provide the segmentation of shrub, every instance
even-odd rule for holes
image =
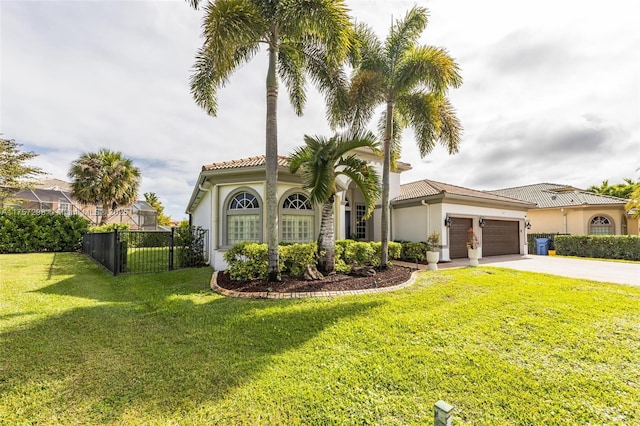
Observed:
[[[175,228],[174,237],[174,243],[177,254],[178,267],[199,267],[205,265],[204,249],[205,245],[205,238],[208,232],[201,227],[191,227],[188,225]]]
[[[168,247],[170,242],[170,231],[138,231],[134,230],[123,233],[128,240],[131,248],[143,248],[164,247]]]
[[[635,261],[640,260],[640,236],[616,235],[559,235],[555,237],[555,245],[557,253],[561,255],[613,259],[633,260]]]
[[[367,265],[376,266],[375,259],[375,249],[369,242],[360,242],[354,241],[346,246],[343,256],[345,263],[361,267]],[[379,255],[376,263],[379,264]]]
[[[340,259],[345,265],[339,266],[344,270],[347,265],[360,266],[371,266],[376,267],[380,265],[381,253],[381,242],[360,242],[348,239],[336,241],[336,265]],[[402,244],[395,242],[388,242],[388,249],[389,259],[397,259],[401,258]],[[342,272],[336,269],[337,272]]]
[[[427,243],[423,242],[414,242],[404,241],[398,244],[401,244],[401,258],[403,259],[410,260],[416,262],[424,261],[426,259]]]
[[[110,223],[112,224],[107,224],[89,227],[87,231],[89,233],[108,233],[113,232],[114,229],[123,230],[130,230],[130,224],[116,223]]]
[[[230,278],[237,281],[248,281],[256,279],[266,279],[268,268],[268,253],[266,244],[250,243],[241,243],[234,246],[225,253],[224,258],[228,266]],[[340,273],[350,273],[353,266],[379,266],[380,258],[381,242],[358,242],[351,240],[340,240],[336,242],[335,255],[335,272]],[[279,246],[279,264],[281,272],[294,277],[299,277],[303,275],[307,265],[317,265],[317,244],[314,242],[306,244],[295,243],[291,244],[284,244]],[[395,259],[400,258],[402,247],[400,243],[394,242],[389,242],[389,259]]]
[[[224,258],[229,268],[229,274],[231,278],[236,281],[248,281],[256,279],[266,279],[268,271],[268,246],[264,243],[239,243],[232,247],[224,254]]]
[[[0,253],[12,253],[76,251],[80,249],[82,244],[82,237],[88,229],[89,221],[77,215],[67,216],[51,212],[35,212],[11,209],[0,210]]]
[[[317,245],[314,241],[313,243],[303,244],[299,244],[279,245],[279,256],[281,273],[282,271],[294,277],[299,277],[303,275],[307,265],[317,265],[317,259],[316,255],[317,249]]]

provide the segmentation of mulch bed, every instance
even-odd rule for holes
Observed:
[[[394,286],[406,282],[415,269],[396,266],[390,266],[386,269],[377,271],[374,276],[357,276],[337,274],[327,276],[320,280],[308,281],[285,276],[282,277],[282,282],[276,283],[259,280],[244,282],[233,282],[226,271],[218,272],[217,283],[221,288],[242,292],[308,292],[331,291],[339,291],[369,289]]]

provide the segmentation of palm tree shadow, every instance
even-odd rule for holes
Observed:
[[[43,293],[96,299],[103,303],[87,307],[79,307],[3,334],[0,352],[0,392],[3,396],[28,392],[34,396],[34,400],[48,407],[55,406],[60,413],[71,413],[90,422],[106,422],[121,419],[125,411],[133,408],[142,412],[168,416],[182,409],[181,405],[186,399],[197,405],[219,401],[234,389],[249,383],[279,354],[299,347],[342,319],[364,315],[379,303],[354,301],[348,304],[312,304],[291,300],[286,301],[231,299],[211,294],[205,303],[197,303],[169,289],[147,296],[136,291],[116,291],[103,288],[91,292],[91,284],[77,282],[75,276],[39,290]],[[24,421],[34,422],[43,421],[37,408]],[[122,281],[104,280],[96,286],[120,286]],[[182,295],[190,292],[182,286]],[[38,390],[33,390],[33,383],[38,383]],[[193,288],[190,293],[202,291]]]

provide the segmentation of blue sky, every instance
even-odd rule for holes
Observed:
[[[0,133],[41,155],[33,161],[53,176],[64,180],[70,163],[82,153],[108,147],[132,158],[143,174],[141,192],[156,192],[171,216],[182,219],[192,186],[203,164],[264,154],[266,54],[261,54],[233,75],[227,86],[219,91],[219,115],[211,118],[195,105],[189,91],[190,70],[200,41],[201,12],[192,10],[184,1],[25,1],[0,0]],[[413,169],[402,176],[403,183],[428,178],[478,189],[494,189],[543,182],[569,184],[583,188],[606,179],[615,183],[626,177],[637,178],[640,165],[640,38],[633,1],[533,2],[450,0],[417,1],[346,0],[358,22],[368,22],[382,38],[386,36],[392,19],[403,16],[414,3],[429,8],[431,18],[422,43],[447,48],[461,67],[464,84],[449,94],[465,129],[459,154],[450,157],[441,147],[421,160],[410,131],[404,134],[402,160],[413,164]],[[311,87],[304,117],[293,114],[283,89],[279,101],[279,154],[286,155],[303,142],[303,134],[328,135],[323,101]]]

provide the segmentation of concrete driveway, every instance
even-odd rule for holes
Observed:
[[[515,255],[507,256],[492,256],[479,260],[481,265],[501,267],[519,270],[544,273],[568,277],[640,286],[640,262],[632,263],[616,262],[547,256],[529,255],[523,256]],[[451,263],[458,263],[458,260]]]

